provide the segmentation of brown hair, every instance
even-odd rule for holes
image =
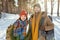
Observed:
[[[34,8],[37,7],[41,8],[40,5],[41,4],[36,4],[32,7]]]

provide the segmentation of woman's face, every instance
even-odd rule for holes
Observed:
[[[22,21],[25,21],[26,20],[26,16],[24,15],[22,15],[21,18]]]
[[[39,7],[35,6],[34,9],[35,13],[37,13],[41,11]]]

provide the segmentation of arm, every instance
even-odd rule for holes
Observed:
[[[47,26],[45,26],[45,31],[48,31],[54,29],[54,25],[48,17],[46,18],[49,19],[45,21],[47,21]]]
[[[16,36],[17,36],[16,31],[18,23],[18,22],[17,20],[14,24],[13,31],[13,35]]]

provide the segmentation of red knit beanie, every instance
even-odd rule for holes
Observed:
[[[24,10],[22,10],[20,14],[20,16],[25,15],[27,18],[27,12]]]

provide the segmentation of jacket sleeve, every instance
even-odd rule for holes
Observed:
[[[51,20],[47,17],[48,20],[46,20],[46,24],[47,24],[45,27],[45,31],[49,31],[53,29],[54,29],[54,25]]]

